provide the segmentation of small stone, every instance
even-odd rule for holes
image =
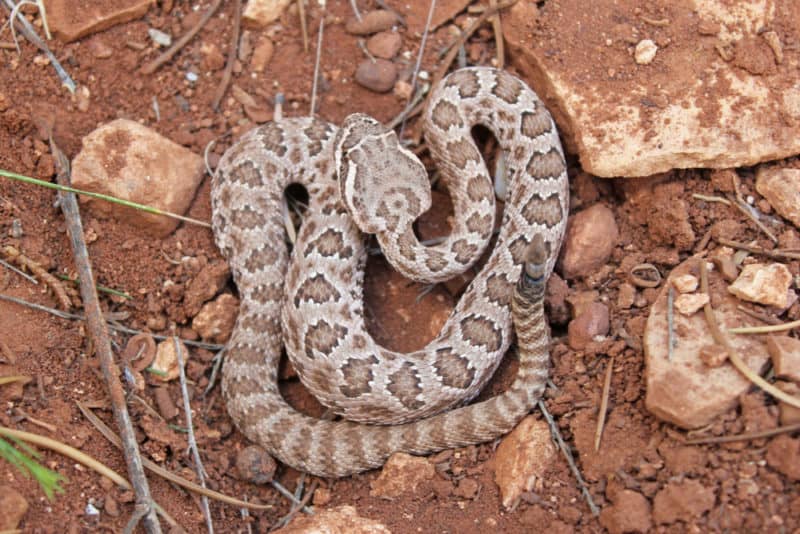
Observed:
[[[474,499],[477,495],[479,488],[478,482],[473,479],[469,478],[465,478],[460,481],[455,489],[452,493],[456,496],[466,499]]]
[[[157,345],[156,357],[150,367],[152,371],[151,375],[158,380],[166,382],[178,378],[180,374],[178,363],[178,357],[173,339],[167,339]],[[189,352],[183,343],[178,341],[181,351],[182,359],[185,365],[189,358]]]
[[[560,259],[562,275],[565,279],[573,279],[591,274],[607,262],[617,242],[619,234],[612,210],[602,204],[596,204],[570,217]]]
[[[650,64],[654,59],[658,50],[658,46],[650,39],[644,39],[636,45],[634,53],[634,58],[637,64],[643,65]]]
[[[397,15],[393,11],[385,10],[375,10],[364,14],[360,21],[354,17],[348,21],[345,28],[348,33],[359,35],[368,35],[390,29],[399,22]]]
[[[227,342],[231,334],[238,314],[239,302],[237,298],[232,295],[226,293],[221,295],[213,301],[206,303],[192,321],[192,328],[199,334],[202,339],[216,343],[223,343]]]
[[[0,531],[12,531],[17,530],[21,521],[27,512],[29,505],[25,497],[12,487],[8,485],[0,485],[0,516]]]
[[[517,425],[515,429],[502,440],[495,453],[495,481],[500,490],[503,506],[507,509],[514,507],[524,493],[533,490],[537,484],[541,485],[545,473],[556,456],[556,450],[551,438],[550,430],[546,422],[537,419],[533,416],[527,416]]]
[[[773,365],[774,372],[777,377],[791,380],[800,384],[800,340],[789,336],[781,335],[771,335],[766,338],[766,343]]]
[[[184,305],[187,315],[192,316],[196,315],[204,303],[213,297],[224,288],[230,277],[231,272],[227,262],[221,261],[215,261],[205,265],[200,271],[188,284],[184,296]]]
[[[274,43],[267,37],[265,36],[260,38],[253,52],[250,62],[251,67],[253,71],[259,73],[265,70],[274,54]]]
[[[312,500],[312,504],[315,506],[325,506],[331,501],[332,495],[330,490],[326,488],[318,487],[315,491]]]
[[[617,305],[620,309],[629,309],[634,305],[636,294],[636,287],[627,282],[622,282],[618,288]]]
[[[368,51],[375,57],[389,60],[395,57],[402,45],[402,39],[398,32],[384,31],[374,35],[367,40],[366,46]]]
[[[793,438],[788,435],[784,434],[773,439],[767,447],[766,460],[769,466],[783,474],[791,480],[800,480],[800,438]]]
[[[433,478],[435,474],[435,467],[428,459],[403,453],[395,453],[388,460],[382,469],[379,477],[370,483],[370,496],[391,500],[408,493],[414,494],[421,484]]]
[[[249,0],[246,5],[242,14],[242,22],[245,27],[251,29],[258,29],[263,28],[278,19],[292,0]]]
[[[83,138],[81,150],[72,162],[73,187],[105,194],[146,205],[165,211],[180,214],[185,213],[194,198],[196,189],[205,175],[205,165],[202,157],[177,144],[135,121],[124,119],[118,119],[98,127]],[[122,221],[143,228],[155,237],[166,237],[180,224],[177,220],[113,204],[81,195],[78,201],[96,216],[103,217],[113,216]]]
[[[73,0],[48,0],[47,5],[47,18],[49,27],[54,35],[65,42],[70,42],[91,34],[107,29],[115,25],[137,19],[143,16],[153,4],[152,0],[116,0],[112,2],[97,2],[76,4]]]
[[[604,507],[600,515],[600,524],[612,534],[620,534],[632,532],[638,532],[643,533],[649,531],[652,525],[650,506],[649,501],[641,494],[635,491],[625,489],[615,493],[612,499],[613,505]]]
[[[205,71],[216,71],[222,69],[226,62],[225,56],[222,53],[217,45],[213,43],[203,43],[200,48],[200,51],[203,57],[202,60],[202,65]]]
[[[719,255],[713,257],[712,260],[714,267],[718,269],[723,278],[727,282],[732,282],[740,275],[736,263],[731,255]]]
[[[410,83],[402,80],[398,80],[394,86],[393,93],[400,99],[406,101],[410,100],[413,92],[413,89]]]
[[[674,287],[681,293],[690,293],[696,291],[699,281],[697,277],[691,274],[686,274],[682,275],[673,277],[671,280]]]
[[[172,39],[170,35],[162,31],[155,28],[148,28],[148,34],[152,41],[161,47],[169,47],[172,43]]]
[[[76,89],[73,97],[75,101],[77,107],[80,112],[84,113],[88,111],[90,107],[91,99],[91,92],[87,86],[81,85]]]
[[[104,40],[98,38],[94,38],[89,41],[88,47],[93,57],[99,59],[106,59],[111,57],[113,53],[112,48],[107,45]]]
[[[707,488],[701,482],[691,479],[670,482],[655,495],[653,503],[653,518],[657,524],[669,524],[680,521],[690,522],[712,508],[716,498],[714,488]]]
[[[120,513],[119,503],[115,499],[109,495],[106,495],[104,499],[104,504],[103,508],[106,513],[111,517],[119,517]]]
[[[792,222],[794,226],[800,228],[800,169],[790,168],[782,168],[771,166],[760,166],[756,173],[756,189],[770,204],[778,214]]]
[[[164,387],[156,387],[154,390],[154,396],[158,410],[161,415],[165,420],[169,420],[177,416],[179,412],[169,392],[168,388]]]
[[[567,304],[567,297],[569,294],[569,288],[567,284],[555,271],[547,282],[545,297],[545,305],[548,311],[548,318],[553,324],[562,325],[567,324],[570,319],[569,307]]]
[[[705,365],[709,367],[719,367],[727,361],[729,357],[728,353],[725,348],[717,344],[703,346],[700,351],[699,356]]]
[[[780,263],[764,264],[757,263],[745,265],[737,279],[728,287],[728,291],[739,298],[744,300],[782,309],[790,305],[788,293],[792,282],[792,275],[786,266]]]
[[[275,460],[270,456],[266,450],[256,445],[250,445],[238,452],[236,458],[236,466],[239,477],[245,481],[260,485],[268,483],[273,479],[277,466]]]
[[[778,64],[782,64],[784,55],[783,54],[783,46],[780,39],[779,35],[774,31],[767,31],[761,34],[761,36],[767,43],[772,50],[775,57],[775,62]]]
[[[347,505],[343,505],[335,508],[318,511],[312,516],[307,516],[298,513],[293,520],[285,527],[275,531],[275,534],[306,534],[310,533],[329,534],[391,534],[390,530],[380,522],[359,516],[355,507]]]
[[[571,348],[575,350],[582,350],[592,341],[598,336],[605,336],[608,332],[610,327],[608,307],[604,304],[600,303],[592,303],[583,313],[569,323],[568,328],[568,343]]]
[[[678,312],[684,315],[692,315],[706,305],[710,301],[708,293],[697,293],[695,294],[681,294],[676,297],[674,301],[674,306]]]
[[[800,423],[800,408],[795,407],[786,403],[779,401],[779,419],[781,425],[791,425]],[[775,386],[785,393],[796,398],[800,398],[800,386],[794,382],[775,381]]]
[[[355,77],[356,82],[368,89],[375,92],[382,93],[390,91],[394,86],[397,75],[397,71],[395,66],[392,62],[382,59],[374,61],[367,59],[360,64],[356,72]]]

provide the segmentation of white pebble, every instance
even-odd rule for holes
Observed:
[[[172,43],[172,39],[170,35],[160,30],[153,28],[148,29],[148,33],[150,37],[154,42],[160,46],[165,47],[169,47]]]
[[[655,57],[658,47],[651,39],[644,39],[637,44],[634,53],[634,58],[637,64],[645,65],[651,63]]]

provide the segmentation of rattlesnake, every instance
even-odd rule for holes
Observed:
[[[440,245],[425,247],[417,241],[411,223],[430,206],[429,182],[422,164],[375,121],[362,114],[348,117],[341,129],[315,118],[292,118],[265,124],[247,133],[225,153],[214,176],[211,194],[215,240],[230,264],[241,298],[239,316],[227,348],[222,384],[229,414],[243,433],[288,465],[320,476],[338,477],[380,466],[395,450],[419,454],[485,441],[508,431],[530,410],[544,387],[548,366],[548,335],[542,307],[543,283],[552,270],[563,234],[568,208],[568,190],[564,158],[553,121],[536,95],[518,78],[497,69],[474,67],[453,72],[434,87],[424,117],[425,138],[454,204],[455,220],[451,235]],[[417,281],[437,282],[465,270],[478,260],[492,235],[495,205],[490,178],[470,132],[478,123],[491,130],[505,154],[509,192],[495,249],[458,303],[438,337],[425,348],[409,355],[391,352],[374,342],[364,326],[362,294],[364,238],[359,229],[375,234],[392,266]],[[298,413],[282,398],[276,381],[282,343],[304,384],[326,405],[349,421],[321,421]],[[522,363],[508,392],[484,402],[433,415],[474,397],[494,371],[512,338],[512,307]],[[289,264],[281,207],[285,188],[294,182],[305,186],[310,202]]]

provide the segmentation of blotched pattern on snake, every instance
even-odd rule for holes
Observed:
[[[568,189],[564,157],[553,121],[536,94],[517,78],[497,69],[475,67],[455,71],[435,86],[423,118],[426,140],[454,206],[453,232],[439,245],[423,246],[416,238],[411,223],[431,206],[429,179],[419,159],[399,144],[396,135],[365,115],[350,115],[340,129],[314,118],[292,118],[266,124],[246,134],[224,154],[214,177],[212,191],[213,227],[217,243],[230,264],[241,298],[239,316],[227,348],[222,384],[229,414],[243,433],[289,466],[321,476],[338,477],[380,466],[395,450],[418,454],[490,440],[510,430],[533,406],[543,390],[548,370],[548,332],[542,306],[543,287],[557,256],[567,217]],[[504,153],[509,190],[496,245],[488,260],[465,292],[440,333],[423,349],[407,355],[390,351],[374,342],[364,324],[362,287],[366,232],[374,234],[391,265],[407,276],[423,283],[443,281],[471,267],[481,257],[493,233],[495,206],[491,178],[470,133],[475,124],[490,129]],[[281,397],[276,380],[283,344],[304,385],[325,405],[348,421],[322,421],[298,413]],[[517,377],[507,392],[484,402],[444,411],[472,399],[489,379],[512,340],[513,314],[521,360]],[[289,263],[281,207],[286,186],[301,183],[309,193],[309,204]]]

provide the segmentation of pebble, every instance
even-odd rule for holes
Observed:
[[[781,425],[791,425],[800,423],[800,409],[783,402],[779,402],[779,419]],[[800,398],[800,386],[794,382],[790,382],[776,381],[774,385],[784,392],[796,398]]]
[[[3,512],[0,515],[0,531],[13,531],[19,528],[19,524],[27,512],[29,507],[27,500],[15,489],[9,485],[0,485],[0,510]]]
[[[242,14],[242,22],[245,27],[256,29],[265,27],[279,18],[291,1],[292,0],[250,0],[247,3]]]
[[[118,517],[120,514],[120,509],[119,504],[114,498],[107,494],[104,499],[104,504],[103,508],[106,513],[111,517]]]
[[[685,479],[681,481],[672,481],[666,484],[664,488],[655,495],[653,502],[653,518],[657,524],[669,524],[679,521],[690,522],[712,508],[716,501],[715,489],[711,487],[705,487],[701,482],[691,479]]]
[[[156,387],[154,390],[154,396],[158,410],[161,415],[164,419],[169,420],[177,416],[179,411],[170,394],[168,388],[164,387]]]
[[[596,204],[570,217],[560,259],[562,276],[566,279],[573,279],[589,275],[594,272],[607,262],[618,240],[619,232],[612,210],[602,204]]]
[[[194,318],[192,322],[192,329],[196,331],[203,340],[209,341],[215,343],[223,343],[227,342],[231,334],[238,314],[239,302],[237,298],[230,294],[225,293],[221,295],[214,300],[205,304]]]
[[[376,57],[389,60],[395,57],[399,51],[402,45],[402,39],[398,32],[384,31],[374,35],[367,40],[366,46],[369,53]]]
[[[391,530],[381,523],[377,521],[359,516],[355,507],[348,505],[344,505],[331,509],[317,511],[311,517],[303,514],[297,514],[293,520],[285,527],[273,532],[279,534],[335,533],[374,534],[391,534]]]
[[[331,490],[322,487],[318,487],[315,491],[312,500],[312,504],[315,506],[324,506],[328,504],[331,500],[332,496]]]
[[[169,47],[172,43],[172,39],[170,35],[162,31],[155,28],[148,28],[148,34],[153,41],[161,47]]]
[[[645,39],[636,44],[634,52],[634,58],[637,64],[643,65],[650,64],[654,59],[658,50],[658,46],[650,39]]]
[[[727,350],[723,347],[717,344],[705,345],[700,349],[699,356],[705,365],[709,367],[719,367],[727,361],[729,357]]]
[[[737,279],[728,287],[728,291],[740,299],[782,309],[792,304],[789,300],[789,289],[792,283],[792,275],[786,266],[780,263],[764,264],[756,263],[745,265]]]
[[[770,204],[778,214],[792,222],[796,227],[800,228],[800,169],[790,168],[780,168],[772,166],[761,166],[756,173],[756,189]]]
[[[687,273],[683,275],[672,277],[672,285],[681,293],[690,293],[696,291],[699,284],[699,280],[696,276]]]
[[[705,306],[710,300],[708,294],[704,293],[687,294],[679,294],[675,299],[674,302],[675,309],[680,313],[684,315],[692,315]]]
[[[364,14],[361,20],[354,18],[350,19],[346,24],[345,28],[348,33],[359,35],[368,35],[390,29],[400,21],[394,12],[387,10],[375,10]]]
[[[378,59],[374,61],[367,59],[362,62],[357,69],[355,76],[356,82],[368,89],[375,92],[382,93],[390,91],[394,86],[397,75],[397,70],[395,65],[391,62],[384,59]]]
[[[549,427],[545,421],[537,419],[533,416],[527,416],[520,422],[510,434],[503,438],[495,453],[495,481],[499,488],[503,505],[507,509],[511,509],[517,504],[523,493],[532,491],[537,484],[541,485],[545,474],[556,455],[556,449],[552,441]]]
[[[393,93],[400,99],[406,101],[410,100],[413,93],[413,88],[409,82],[401,80],[398,80],[395,84],[393,89]]]
[[[221,69],[225,66],[226,60],[224,56],[217,45],[213,43],[203,43],[200,48],[200,51],[203,57],[202,60],[202,65],[205,71],[216,71]]]
[[[177,353],[175,349],[175,343],[173,339],[167,339],[157,345],[156,357],[150,367],[154,372],[150,374],[157,380],[167,382],[175,379],[179,377],[180,371],[178,365],[178,360]],[[184,344],[179,341],[182,359],[185,364],[189,359],[189,352]]]
[[[113,53],[112,48],[107,45],[103,40],[98,38],[90,39],[88,47],[94,58],[101,59],[106,59],[111,57]]]
[[[89,88],[81,84],[76,90],[73,97],[75,101],[77,107],[80,112],[84,113],[88,111],[90,107],[91,99],[91,92]]]
[[[766,460],[769,466],[783,474],[791,480],[800,480],[800,438],[793,438],[788,435],[784,434],[773,439],[767,447]]]
[[[774,373],[777,377],[791,380],[800,384],[800,340],[786,335],[771,335],[766,338],[766,345],[772,360]]]
[[[260,38],[254,49],[250,62],[251,67],[254,72],[263,72],[266,68],[273,56],[274,52],[274,43],[267,37],[265,36]]]
[[[391,456],[383,467],[378,478],[370,483],[370,496],[391,500],[405,494],[415,494],[420,486],[435,477],[435,467],[427,458],[415,456],[404,453],[396,453]]]
[[[627,282],[622,282],[618,288],[617,307],[624,309],[628,309],[632,307],[635,301],[636,295],[636,287]]]
[[[593,303],[586,308],[584,312],[570,322],[568,326],[568,345],[574,350],[582,350],[598,336],[605,336],[608,332],[610,327],[608,307],[604,304],[600,303]]]
[[[625,489],[615,492],[611,500],[613,504],[603,508],[599,518],[600,524],[612,534],[620,534],[634,532],[643,533],[649,531],[652,526],[651,513],[649,501],[640,492]]]
[[[204,265],[195,277],[188,284],[184,296],[184,305],[187,315],[192,316],[196,315],[204,303],[213,297],[223,289],[229,280],[231,272],[227,262],[221,261],[216,261]]]
[[[266,450],[256,445],[250,445],[238,452],[236,458],[236,466],[239,477],[245,481],[260,485],[268,483],[273,479],[277,466],[275,460],[270,456]]]

